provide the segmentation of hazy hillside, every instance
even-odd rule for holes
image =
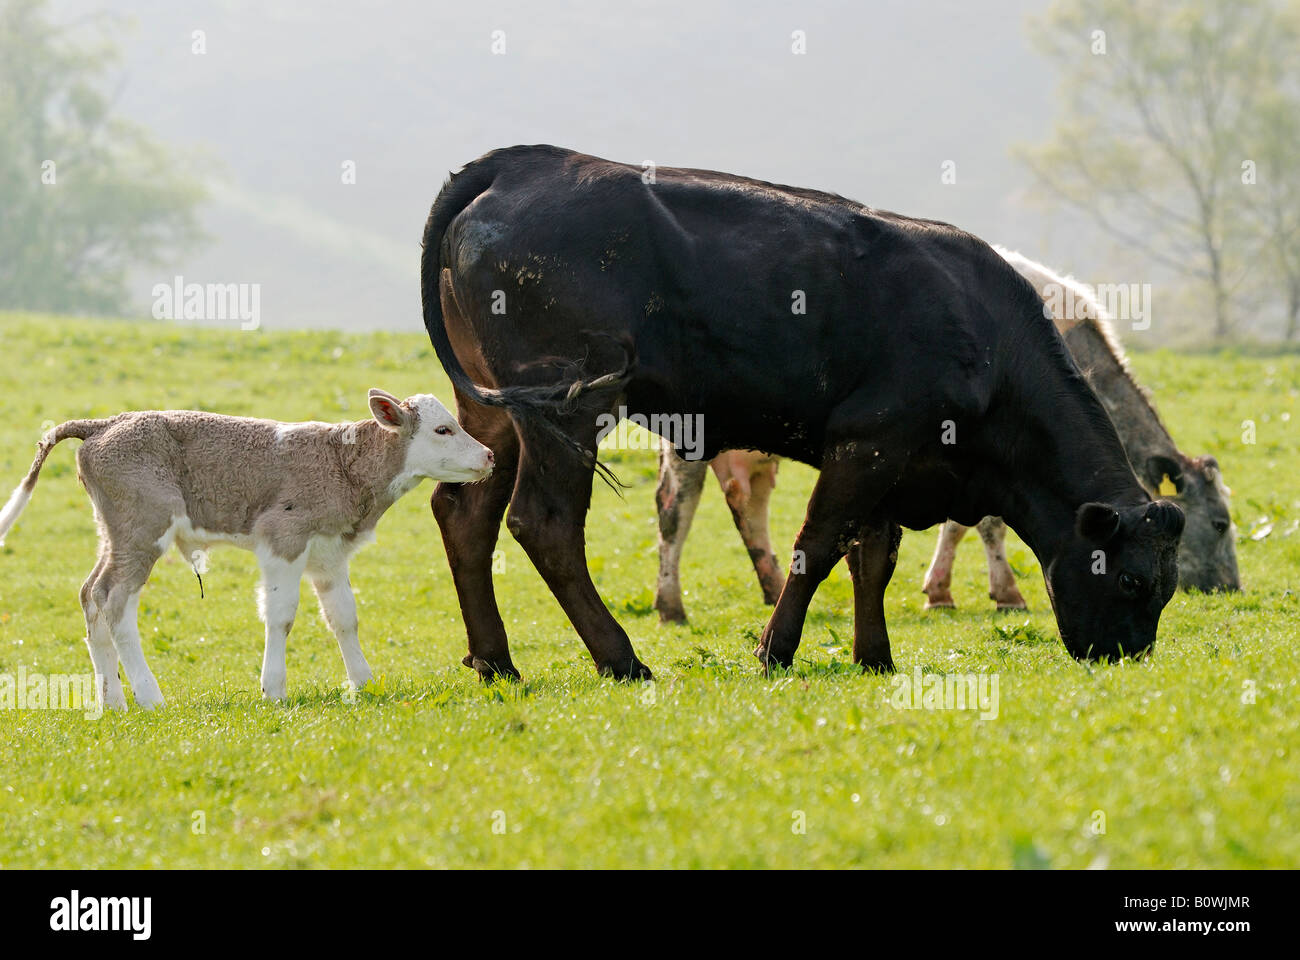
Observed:
[[[147,125],[214,178],[214,198],[204,217],[215,244],[171,271],[139,277],[140,309],[147,310],[151,286],[178,273],[197,282],[260,283],[264,325],[418,329],[417,247],[428,206],[447,172],[493,147],[520,142],[552,142],[619,159],[711,167],[834,190],[875,205],[947,220],[1083,272],[1101,265],[1105,250],[1072,250],[1072,236],[1020,202],[1021,175],[1006,153],[1012,141],[1039,138],[1050,124],[1053,72],[1027,47],[1022,22],[1032,2],[790,3],[756,0],[737,18],[734,5],[698,2],[524,4],[278,2],[140,0],[116,4],[125,55],[118,104],[123,113]],[[64,0],[53,7],[60,19],[73,20],[102,7],[102,0]],[[946,159],[957,163],[957,184],[941,185],[939,168]],[[807,55],[791,54],[791,33],[806,31]],[[491,53],[493,30],[505,30],[506,54]],[[194,30],[206,32],[206,54],[190,52]],[[344,161],[356,162],[356,184],[340,183]]]

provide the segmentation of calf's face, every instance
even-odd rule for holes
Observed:
[[[1164,500],[1120,509],[1102,503],[1087,503],[1078,508],[1076,528],[1047,570],[1047,586],[1064,644],[1075,658],[1092,660],[1144,655],[1155,641],[1160,614],[1178,586],[1178,546],[1185,519],[1179,506]]]
[[[369,405],[375,420],[383,427],[399,435],[407,445],[403,472],[413,476],[448,482],[472,482],[486,478],[493,469],[494,459],[492,451],[467,433],[437,398],[428,394],[415,395],[403,401],[381,390],[373,389],[369,392]]]

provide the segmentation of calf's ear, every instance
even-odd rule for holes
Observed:
[[[369,406],[375,420],[384,428],[396,432],[400,432],[410,429],[412,425],[412,419],[408,410],[402,406],[401,401],[384,391],[377,389],[370,389],[368,397]]]
[[[1083,537],[1098,545],[1107,543],[1119,530],[1121,521],[1120,513],[1114,508],[1104,503],[1090,502],[1080,506],[1076,514],[1076,530]]]

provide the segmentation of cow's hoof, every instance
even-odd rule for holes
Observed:
[[[623,661],[617,664],[596,665],[599,675],[613,678],[620,681],[634,680],[645,681],[653,681],[654,677],[650,669],[633,656],[631,661]]]
[[[687,623],[687,616],[682,606],[676,606],[666,605],[662,607],[657,607],[659,615],[659,622],[662,624],[683,624]]]
[[[859,661],[864,674],[874,674],[881,675],[894,673],[896,669],[891,656],[887,655],[881,658],[872,658]]]
[[[499,678],[517,681],[521,679],[521,675],[508,657],[503,660],[487,660],[468,654],[462,660],[463,665],[473,668],[478,674],[481,681],[489,684]]]
[[[773,669],[789,669],[793,663],[793,654],[784,657],[774,653],[767,647],[761,645],[755,649],[754,654],[762,664],[765,674],[770,674]]]

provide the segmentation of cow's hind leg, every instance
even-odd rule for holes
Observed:
[[[922,590],[928,597],[923,609],[946,608],[954,608],[955,604],[951,591],[951,582],[957,547],[966,534],[969,528],[949,519],[941,527],[933,557],[925,576]]]
[[[1014,574],[1006,557],[1005,544],[1006,526],[1000,517],[984,517],[976,527],[985,547],[988,566],[989,586],[989,595],[996,603],[998,610],[1022,610],[1028,607],[1018,588]]]
[[[501,675],[516,679],[520,676],[511,659],[506,632],[496,602],[493,580],[493,561],[503,516],[516,480],[520,444],[514,424],[504,412],[483,407],[457,394],[461,423],[465,430],[493,451],[496,466],[487,479],[476,483],[439,483],[430,503],[441,532],[467,634],[468,652],[462,661],[486,680]]]
[[[894,668],[886,626],[884,608],[884,594],[897,563],[902,528],[891,520],[879,518],[863,526],[859,538],[851,547],[846,558],[851,574],[854,590],[855,626],[854,660],[866,671],[892,672]]]
[[[704,460],[688,461],[678,456],[671,444],[665,440],[660,444],[658,484],[656,494],[659,565],[655,605],[661,622],[685,622],[687,618],[684,608],[680,578],[681,555],[700,499],[709,465]]]
[[[620,679],[652,679],[650,670],[638,660],[627,635],[603,603],[591,579],[586,562],[584,528],[591,497],[593,465],[582,461],[576,453],[559,449],[555,437],[520,424],[521,446],[518,479],[507,516],[507,528],[523,547],[588,648],[599,672]],[[574,432],[575,439],[587,450],[595,449],[594,417],[590,431]]]

